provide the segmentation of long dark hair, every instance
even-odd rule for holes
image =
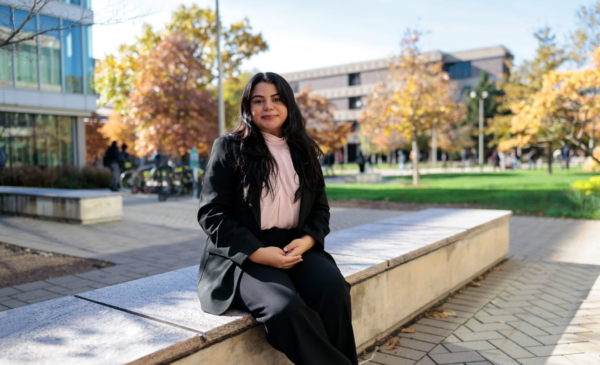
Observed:
[[[277,165],[267,146],[260,130],[252,120],[251,107],[251,101],[252,91],[257,84],[263,82],[271,83],[275,86],[282,101],[287,108],[288,116],[282,126],[283,137],[289,146],[291,157],[298,176],[300,185],[295,194],[295,201],[299,200],[303,186],[314,192],[321,192],[325,186],[321,168],[318,159],[323,153],[317,144],[307,135],[305,127],[306,123],[296,103],[292,89],[288,82],[278,74],[270,72],[255,74],[247,84],[243,92],[237,126],[232,135],[236,143],[233,152],[236,167],[241,173],[243,187],[249,187],[244,202],[249,203],[251,198],[261,194],[264,186],[271,195],[274,191],[270,177],[278,173]]]

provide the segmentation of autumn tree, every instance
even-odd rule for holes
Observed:
[[[237,76],[231,76],[226,79],[223,84],[223,97],[225,105],[225,122],[227,130],[232,130],[237,126],[239,110],[240,110],[240,105],[244,89],[246,85],[253,75],[252,73],[246,72],[242,72]],[[217,98],[217,91],[216,88],[213,92],[214,97]]]
[[[99,131],[100,134],[109,141],[116,141],[121,144],[125,144],[130,148],[127,150],[131,151],[136,143],[136,126],[132,120],[123,117],[120,113],[113,111],[108,116],[108,121],[103,123]]]
[[[128,103],[129,117],[136,125],[138,138],[137,149],[143,154],[148,154],[160,148],[164,154],[177,154],[181,149],[188,150],[196,146],[200,152],[206,152],[218,135],[217,108],[215,99],[202,83],[207,77],[208,70],[194,56],[198,51],[198,45],[179,35],[175,34],[163,38],[152,53],[140,60],[146,65],[134,85],[134,91],[130,96]]]
[[[512,121],[511,132],[516,136],[503,143],[507,146],[524,145],[539,141],[567,141],[590,155],[592,159],[600,163],[594,155],[586,142],[596,133],[596,123],[600,123],[600,47],[593,52],[593,57],[588,67],[581,69],[574,69],[566,71],[556,70],[549,72],[544,76],[541,90],[532,95],[529,102],[521,104]]]
[[[100,160],[101,162],[104,153],[110,144],[110,140],[105,137],[101,132],[102,127],[106,123],[95,117],[91,117],[85,124],[85,132],[86,154],[86,159],[88,163],[93,164]]]
[[[443,72],[441,62],[431,62],[418,49],[420,33],[416,31],[408,31],[401,43],[402,47],[400,55],[391,60],[390,71],[387,81],[376,86],[374,92],[367,99],[367,107],[359,119],[361,126],[384,129],[389,132],[394,130],[410,139],[413,162],[413,184],[418,186],[419,180],[417,135],[426,134],[434,128],[438,128],[456,118],[456,111],[461,107],[454,99],[458,93],[447,73]]]
[[[296,98],[296,102],[300,111],[306,122],[306,128],[307,132],[325,153],[338,150],[343,147],[346,142],[346,138],[351,128],[351,124],[346,122],[336,121],[334,117],[334,108],[332,103],[322,96],[316,93],[311,93],[310,86],[304,90],[300,91]]]
[[[213,81],[217,75],[215,34],[216,26],[216,13],[209,8],[203,9],[195,5],[188,7],[182,5],[172,15],[171,21],[161,31],[155,31],[150,25],[144,24],[142,35],[131,45],[122,45],[116,55],[110,55],[98,63],[95,77],[100,105],[111,103],[120,114],[136,123],[136,136],[141,139],[136,147],[142,152],[148,151],[157,146],[163,146],[170,149],[180,146],[190,146],[201,138],[202,143],[210,143],[210,139],[198,135],[204,129],[210,136],[212,125],[209,116],[211,112],[198,108],[213,108],[213,116],[217,111],[217,107],[210,97],[210,92],[213,88]],[[252,56],[267,49],[267,45],[260,34],[253,34],[248,19],[222,27],[222,53],[224,69],[228,76],[238,76],[241,63]],[[173,64],[192,68],[188,70],[177,70],[176,80],[170,81]],[[144,80],[147,76],[160,83],[164,90],[157,86],[155,95],[151,94],[154,86]],[[190,58],[185,60],[164,54],[167,50],[174,51],[178,56]],[[178,91],[173,88],[173,84],[184,85],[185,89]],[[186,75],[188,71],[198,80],[188,80]],[[174,108],[175,101],[181,115],[177,116]],[[197,127],[197,123],[210,123],[204,127]],[[203,116],[194,123],[190,118]],[[155,112],[160,113],[160,118],[153,118]],[[193,100],[192,96],[201,96],[200,100]],[[161,136],[165,131],[173,134]],[[186,132],[192,126],[197,129]],[[175,123],[169,127],[165,123]],[[161,57],[153,61],[152,57]],[[163,54],[155,50],[160,49]]]

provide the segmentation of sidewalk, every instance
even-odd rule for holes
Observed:
[[[519,217],[512,217],[511,222],[511,247],[510,258],[502,267],[502,271],[494,271],[487,276],[480,287],[470,287],[448,301],[444,306],[456,312],[456,316],[442,319],[424,318],[411,326],[417,333],[400,333],[400,343],[396,349],[390,350],[384,344],[377,353],[364,355],[364,359],[374,358],[364,364],[407,365],[461,364],[480,365],[488,364],[515,365],[583,365],[600,364],[600,222],[596,221]]]

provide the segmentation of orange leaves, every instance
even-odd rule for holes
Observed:
[[[392,338],[388,340],[387,345],[389,345],[387,348],[387,350],[392,350],[397,348],[397,344],[398,346],[400,343],[400,339],[396,338]]]
[[[425,317],[444,318],[446,318],[457,315],[456,312],[455,312],[444,307],[439,307],[434,310],[435,311],[429,312],[425,312]]]
[[[403,328],[402,330],[401,328],[401,333],[415,333],[415,330],[411,328]]]

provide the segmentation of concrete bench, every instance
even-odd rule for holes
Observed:
[[[122,194],[101,190],[82,190],[39,188],[0,186],[0,213],[25,216],[84,224],[89,224],[121,220],[122,215]]]
[[[201,311],[196,292],[198,266],[187,268],[84,293],[18,308],[0,313],[0,363],[16,364],[35,363],[88,364],[156,364],[161,363],[194,364],[290,364],[287,359],[267,344],[263,328],[245,312],[231,311],[222,316],[209,315]],[[353,321],[358,352],[410,320],[423,311],[504,259],[509,249],[509,211],[430,209],[334,233],[326,238],[326,248],[336,260],[341,270],[352,286]]]

